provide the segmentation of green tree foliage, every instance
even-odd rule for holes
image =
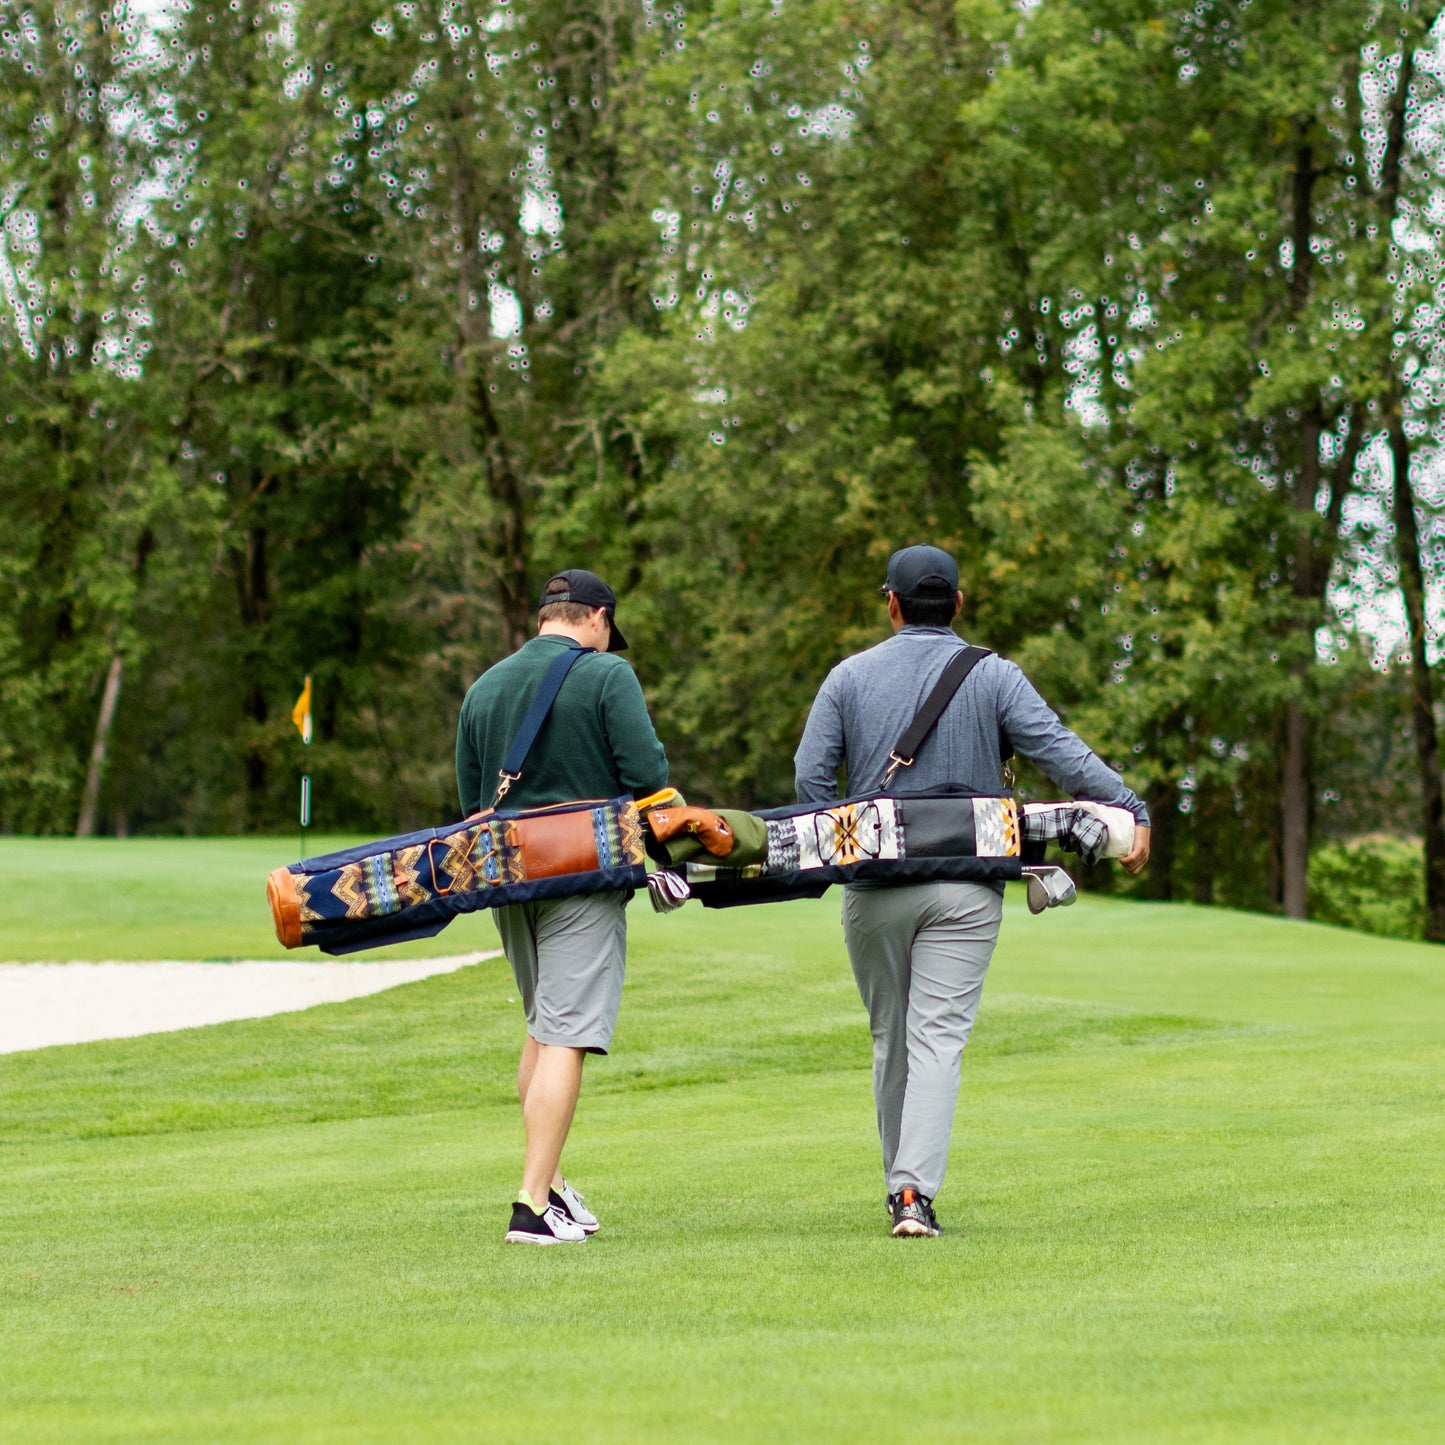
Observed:
[[[1398,763],[1386,783],[1365,761],[1371,730],[1407,705],[1393,676],[1370,670],[1359,630],[1393,585],[1391,426],[1414,454],[1423,586],[1434,576],[1428,491],[1437,375],[1435,12],[1407,3],[1113,0],[790,0],[635,6],[612,0],[235,3],[103,11],[81,0],[43,18],[3,0],[4,125],[0,473],[0,827],[71,829],[110,669],[125,671],[101,803],[102,825],[187,830],[276,828],[292,811],[300,751],[288,714],[304,673],[316,678],[318,737],[309,760],[325,822],[381,831],[448,812],[450,732],[464,686],[526,634],[535,586],[555,566],[594,565],[619,587],[636,659],[683,787],[737,804],[784,800],[807,703],[828,666],[883,632],[876,587],[893,547],[927,538],[961,557],[968,636],[1013,655],[1088,739],[1150,796],[1159,833],[1153,892],[1299,910],[1310,835],[1399,825]]]
[[[0,66],[6,100],[0,110],[0,400],[0,520],[0,826],[38,831],[65,830],[73,825],[101,684],[113,660],[136,660],[147,646],[136,615],[146,588],[178,580],[152,561],[160,537],[187,529],[192,509],[156,442],[156,412],[165,385],[143,386],[151,320],[148,278],[158,254],[158,227],[135,219],[167,162],[146,108],[159,105],[154,64],[137,54],[137,22],[123,10],[103,19],[84,4],[32,9],[6,4]]]

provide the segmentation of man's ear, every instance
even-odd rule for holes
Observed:
[[[963,596],[960,589],[955,595],[955,604],[952,617],[957,618],[962,610],[963,602]]]
[[[602,650],[611,651],[611,624],[605,607],[597,607],[591,615],[591,622],[600,629],[605,629],[607,634],[607,640],[606,647]]]

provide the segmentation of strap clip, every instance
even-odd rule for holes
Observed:
[[[912,766],[915,760],[911,757],[907,758],[900,757],[896,751],[889,751],[890,765],[883,776],[881,788],[886,789],[891,783],[899,768]]]
[[[521,772],[509,773],[503,769],[499,774],[499,780],[492,806],[494,810],[499,806],[507,795],[513,783],[521,777]]]

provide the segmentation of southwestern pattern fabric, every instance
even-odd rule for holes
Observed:
[[[313,859],[274,872],[268,886],[279,937],[288,948],[318,943],[327,952],[345,952],[439,932],[455,914],[543,897],[559,897],[639,887],[646,881],[642,826],[633,799],[620,798],[598,803],[490,816]]]
[[[766,866],[777,872],[792,872],[801,867],[801,847],[798,834],[792,818],[767,819],[767,863],[758,867],[756,876],[762,872],[762,867]]]
[[[1022,863],[1018,805],[1011,797],[903,797],[848,799],[828,807],[795,807],[762,813],[767,832],[767,857],[763,865],[731,869],[724,860],[687,863],[678,880],[706,906],[723,907],[823,894],[831,884],[858,881],[999,881],[1021,877]]]
[[[974,855],[981,857],[1014,857],[1020,855],[1020,834],[1017,802],[1011,797],[973,798],[974,824]]]
[[[799,809],[767,818],[767,862],[743,868],[728,867],[725,861],[687,862],[685,870],[688,883],[726,882],[840,869],[856,870],[858,865],[906,865],[910,859],[967,858],[1019,858],[1021,847],[1018,806],[1012,798],[902,798],[879,797],[846,802],[822,809]],[[904,876],[910,869],[882,867],[866,871],[869,877]],[[938,870],[931,865],[914,871],[932,876]]]
[[[796,855],[794,867],[804,869],[833,866],[845,866],[871,859],[895,859],[904,856],[902,832],[899,826],[897,804],[893,799],[884,798],[854,803],[846,803],[821,811],[801,814],[785,821],[790,825],[797,843],[785,842],[784,855],[790,861]],[[781,858],[775,863],[770,845],[767,867],[770,872],[783,871]]]
[[[926,856],[1018,857],[1021,841],[1018,804],[1011,798],[900,799],[881,797],[767,819],[768,851],[761,873],[776,874],[870,862],[902,861],[913,855]]]
[[[593,808],[592,816],[598,859],[597,866],[604,869],[628,865],[645,860],[645,854],[641,823],[635,806],[625,802],[622,806],[607,805]]]

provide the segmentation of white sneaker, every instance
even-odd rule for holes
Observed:
[[[563,1178],[561,1190],[553,1189],[549,1191],[549,1206],[562,1210],[569,1220],[589,1235],[595,1233],[600,1227],[600,1223],[596,1216],[588,1209],[583,1198],[577,1190]]]
[[[540,1215],[524,1200],[518,1200],[513,1206],[511,1222],[505,1238],[506,1243],[545,1245],[585,1242],[587,1235],[585,1230],[566,1216],[562,1209],[550,1203]]]

